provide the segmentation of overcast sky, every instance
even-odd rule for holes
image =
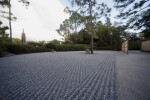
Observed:
[[[68,1],[69,0],[27,0],[30,2],[30,6],[27,8],[22,4],[17,1],[19,0],[12,0],[12,12],[17,18],[17,20],[13,22],[12,23],[13,37],[16,38],[20,38],[21,36],[21,35],[23,28],[26,34],[27,40],[32,40],[37,41],[44,40],[49,41],[54,39],[58,39],[60,40],[61,38],[56,31],[56,29],[58,29],[63,20],[69,17],[70,16],[63,12],[65,11],[64,10],[65,6],[69,4]],[[107,3],[108,6],[112,8],[113,7],[113,3],[112,0],[100,0],[103,2]],[[112,9],[112,14],[111,18],[113,22],[115,19],[113,18],[117,15],[117,11],[114,9]],[[5,24],[8,24],[8,20],[4,20]]]

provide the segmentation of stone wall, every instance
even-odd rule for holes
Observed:
[[[150,52],[150,40],[146,41],[145,41],[141,43],[141,51],[143,51]]]

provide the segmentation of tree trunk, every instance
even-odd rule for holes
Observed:
[[[89,0],[89,4],[90,12],[90,18],[91,30],[91,54],[93,54],[93,29],[92,16],[92,9],[91,0]]]
[[[10,34],[10,43],[12,43],[12,33],[11,20],[11,2],[10,4],[11,0],[9,0],[9,22]]]

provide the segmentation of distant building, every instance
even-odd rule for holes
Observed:
[[[26,44],[26,36],[24,32],[24,28],[21,36],[21,42],[22,44]]]

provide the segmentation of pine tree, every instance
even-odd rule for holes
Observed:
[[[86,19],[88,15],[89,17],[89,19],[88,19],[90,23],[90,27],[91,39],[91,54],[93,54],[93,39],[94,31],[93,26],[94,28],[94,24],[93,22],[94,18],[99,18],[103,16],[104,15],[106,16],[110,14],[108,13],[112,10],[106,6],[108,5],[103,4],[105,3],[99,4],[95,1],[97,0],[71,0],[72,6],[76,6],[79,8],[76,10],[70,10],[70,13],[74,12],[78,12],[83,15]]]
[[[115,7],[120,10],[120,14],[117,17],[127,20],[127,25],[129,28],[140,29],[145,29],[150,28],[150,0],[114,0],[115,4]]]

